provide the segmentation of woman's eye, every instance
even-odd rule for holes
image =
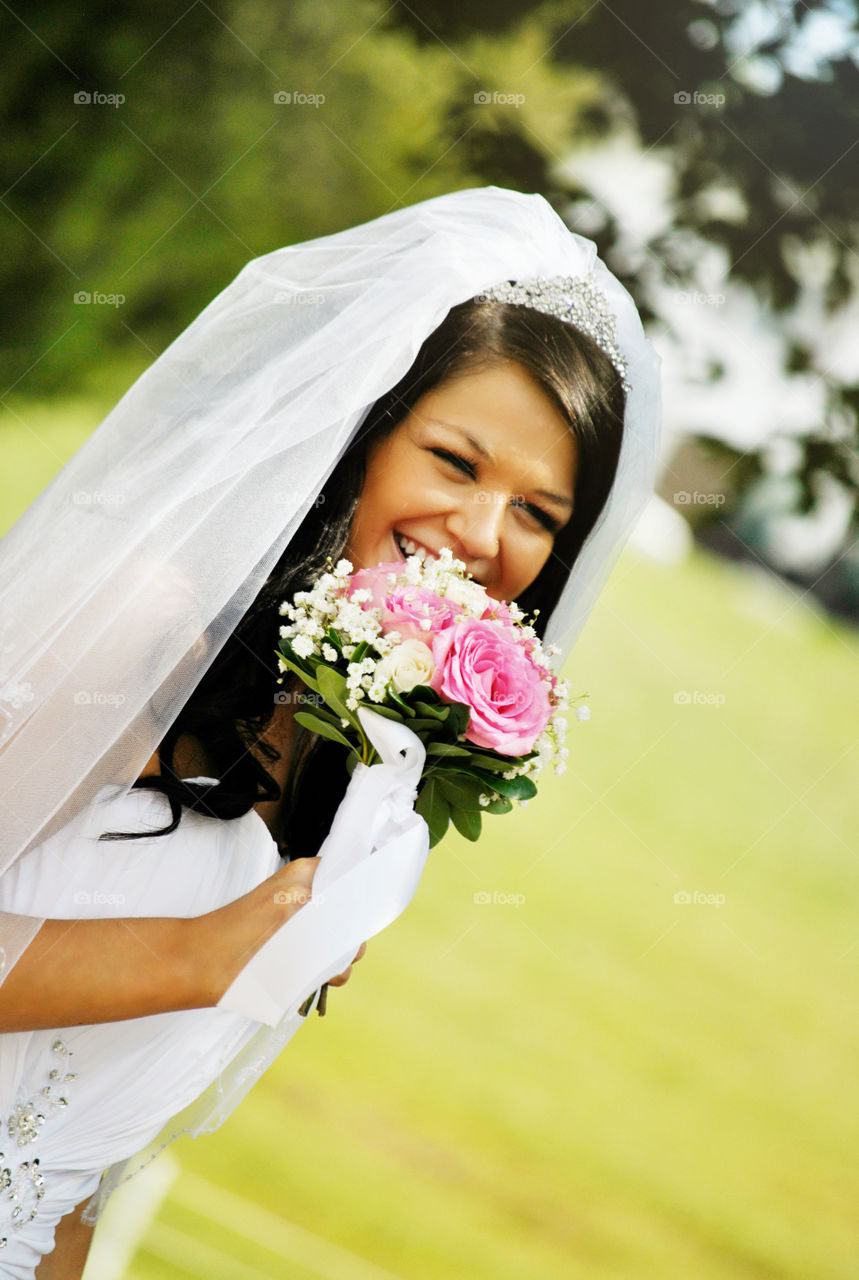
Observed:
[[[460,469],[472,476],[476,474],[474,467],[467,459],[460,455],[448,450],[434,448],[430,451],[437,456],[452,463]]]
[[[464,457],[452,451],[433,447],[430,452],[455,466],[473,478],[477,475],[475,466]],[[535,505],[522,503],[513,503],[529,513],[544,529],[553,534],[557,533],[559,527],[557,521],[547,512]]]
[[[537,506],[529,504],[515,504],[521,505],[523,509],[529,512],[541,525],[545,529],[552,534],[556,534],[559,527],[557,521],[547,512]]]

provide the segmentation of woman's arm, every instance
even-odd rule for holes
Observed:
[[[55,1230],[55,1241],[53,1251],[42,1258],[35,1271],[36,1280],[79,1280],[83,1273],[92,1239],[94,1226],[81,1222],[81,1214],[88,1200],[85,1200],[61,1219]]]
[[[0,987],[0,1032],[46,1029],[122,1020],[163,1012],[214,1006],[240,971],[267,939],[307,901],[319,858],[295,859],[235,902],[201,916],[188,918],[127,918],[87,920],[46,920]],[[349,968],[330,983],[341,986],[349,977]]]

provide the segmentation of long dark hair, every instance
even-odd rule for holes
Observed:
[[[282,620],[277,607],[297,591],[309,589],[330,560],[341,558],[363,487],[367,452],[403,420],[423,394],[459,376],[511,360],[527,371],[566,418],[577,445],[578,459],[573,516],[558,534],[545,566],[516,602],[528,615],[540,610],[534,627],[541,636],[581,548],[604,507],[614,481],[622,439],[626,395],[610,359],[591,338],[564,321],[520,305],[473,299],[453,307],[423,344],[406,376],[374,403],[273,571],[158,746],[161,775],[136,779],[133,787],[161,791],[171,804],[172,822],[158,832],[104,833],[99,839],[129,839],[168,834],[178,827],[183,807],[225,821],[242,815],[261,802],[281,799],[281,790],[254,751],[270,763],[280,758],[277,749],[258,739],[271,724],[277,702],[299,694],[300,680],[286,676],[280,686],[274,656]],[[348,784],[342,747],[296,726],[288,777],[274,835],[285,859],[314,856],[326,835]],[[186,734],[200,740],[220,784],[184,782],[172,769],[177,740]]]

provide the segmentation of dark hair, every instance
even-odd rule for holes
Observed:
[[[172,822],[158,832],[104,833],[99,839],[129,839],[170,833],[178,826],[183,806],[216,819],[240,817],[260,802],[281,799],[281,789],[251,749],[251,745],[270,763],[280,758],[273,745],[257,740],[270,725],[278,698],[294,696],[302,686],[298,677],[285,676],[280,686],[274,656],[282,621],[277,606],[297,591],[309,589],[331,560],[341,558],[364,483],[368,450],[391,432],[425,393],[464,374],[512,360],[526,370],[564,415],[576,440],[578,457],[573,516],[556,537],[553,550],[538,576],[516,601],[528,615],[540,610],[534,627],[541,637],[579,552],[604,507],[614,481],[622,439],[626,395],[611,360],[591,338],[564,321],[520,305],[473,299],[453,307],[422,345],[412,365],[400,382],[373,404],[275,568],[158,746],[161,776],[136,779],[133,787],[161,791],[171,804]],[[289,774],[275,834],[284,858],[314,856],[326,835],[348,784],[342,746],[311,734],[296,725]],[[175,743],[186,733],[201,741],[220,784],[185,782],[172,769]]]

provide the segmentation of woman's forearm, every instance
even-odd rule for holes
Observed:
[[[166,918],[122,918],[87,920],[46,920],[0,987],[0,1031],[7,1032],[98,1023],[204,1006],[203,989],[190,953],[195,920]]]
[[[308,899],[318,857],[292,861],[245,896],[204,915],[190,918],[131,917],[84,920],[46,920],[0,986],[0,1033],[125,1020],[165,1012],[214,1006],[235,977],[269,937]]]

